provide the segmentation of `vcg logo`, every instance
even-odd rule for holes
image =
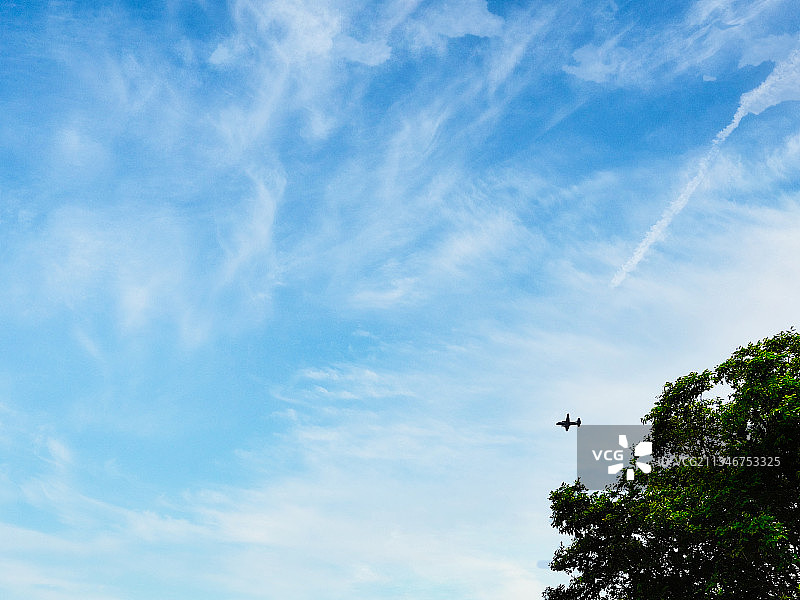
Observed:
[[[634,448],[633,455],[637,458],[650,455],[652,451],[652,443],[648,441],[640,441]],[[626,471],[626,480],[633,480],[635,468],[639,468],[643,473],[650,473],[651,469],[651,465],[647,463],[636,460],[634,468],[628,468]],[[622,470],[624,465],[622,462],[617,462],[619,463],[608,466],[608,474],[615,474]],[[623,434],[618,436],[619,444],[622,448],[629,448],[627,436]],[[614,450],[614,460],[620,461],[624,460],[624,454],[623,450]],[[607,456],[608,450],[602,454],[608,460]],[[599,453],[594,457],[597,461],[599,458]]]
[[[633,480],[637,470],[648,474],[651,470],[651,465],[647,462],[652,450],[652,442],[642,440],[649,434],[649,426],[608,426],[602,425],[592,426],[584,425],[579,431],[577,436],[578,452],[578,476],[588,489],[600,489],[615,482],[617,474],[626,469],[626,480]],[[634,459],[631,466],[631,452]]]

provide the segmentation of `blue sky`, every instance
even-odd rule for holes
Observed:
[[[423,2],[123,0],[115,2],[3,2],[0,11],[0,586],[9,600],[400,599],[523,600],[561,579],[541,566],[561,541],[550,527],[547,493],[574,476],[574,438],[552,425],[568,410],[588,424],[637,424],[667,380],[722,362],[737,346],[798,324],[800,291],[800,14],[791,0],[672,2]]]

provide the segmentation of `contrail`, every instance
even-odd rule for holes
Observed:
[[[664,232],[678,213],[683,209],[698,186],[706,176],[709,166],[718,153],[720,146],[739,125],[743,117],[750,113],[758,115],[768,108],[787,100],[800,100],[800,48],[796,48],[786,60],[776,65],[768,77],[756,88],[742,95],[739,106],[730,124],[716,135],[707,154],[700,160],[697,172],[675,200],[668,205],[661,217],[649,230],[637,247],[628,261],[617,271],[611,282],[611,287],[617,287],[636,267],[654,243],[660,240]]]

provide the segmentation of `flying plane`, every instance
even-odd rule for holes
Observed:
[[[565,432],[569,430],[570,426],[574,425],[581,426],[581,420],[579,417],[576,422],[570,421],[569,413],[567,413],[565,421],[560,421],[556,423],[557,426],[561,426],[565,428]]]

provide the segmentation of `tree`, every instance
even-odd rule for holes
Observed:
[[[553,527],[573,538],[569,545],[561,544],[549,566],[570,575],[569,584],[545,589],[545,600],[669,600],[754,598],[784,600],[800,598],[800,354],[800,335],[791,330],[741,348],[715,369],[695,372],[665,385],[653,409],[641,421],[651,426],[652,470],[629,481],[621,475],[614,485],[592,493],[578,480],[550,492]],[[703,394],[722,382],[733,390],[728,398],[704,399]],[[695,461],[676,460],[692,456]]]

